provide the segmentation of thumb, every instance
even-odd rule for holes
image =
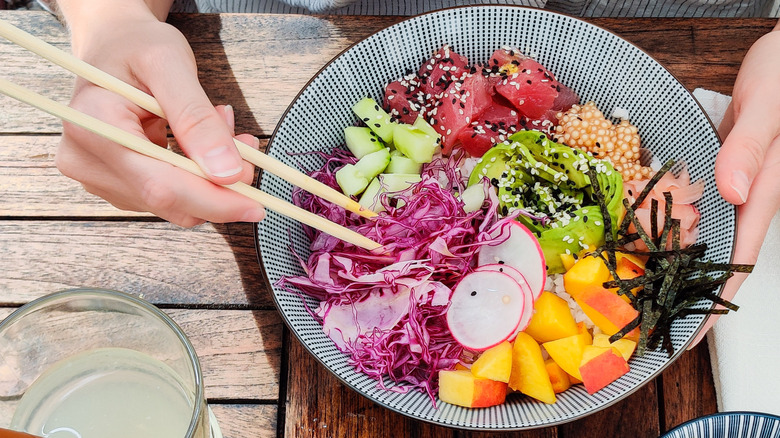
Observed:
[[[243,167],[243,161],[233,142],[232,129],[211,103],[199,82],[194,57],[185,40],[184,44],[185,50],[175,50],[168,53],[165,62],[155,63],[157,68],[145,69],[141,72],[137,72],[140,80],[146,84],[150,91],[158,100],[164,112],[173,133],[183,151],[200,166],[209,179],[218,184],[231,184],[239,181]]]
[[[715,165],[715,176],[718,189],[721,195],[726,201],[736,205],[743,205],[748,199],[750,190],[754,180],[761,168],[770,145],[780,132],[780,123],[767,117],[766,113],[760,111],[761,107],[766,109],[769,105],[763,105],[759,102],[754,102],[750,105],[741,105],[746,109],[737,115],[736,108],[730,107],[729,111],[733,111],[734,123],[718,154]]]

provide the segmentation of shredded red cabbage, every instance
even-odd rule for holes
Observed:
[[[473,268],[477,251],[481,245],[495,242],[489,233],[493,226],[499,226],[495,196],[489,196],[483,209],[468,214],[453,193],[463,189],[463,179],[454,165],[448,165],[449,160],[436,160],[423,173],[423,180],[408,190],[381,199],[386,210],[370,221],[299,189],[294,190],[293,200],[297,205],[358,232],[383,245],[383,251],[370,252],[308,227],[304,230],[311,241],[309,260],[298,259],[307,275],[281,278],[277,285],[295,293],[301,292],[320,300],[319,308],[310,311],[339,349],[349,355],[351,364],[359,371],[377,380],[379,387],[404,393],[414,388],[426,392],[435,403],[438,370],[452,368],[461,359],[462,348],[449,333],[445,317],[452,289],[459,279]],[[335,170],[355,160],[347,151],[336,149],[330,154],[322,154],[325,164],[311,176],[337,189]],[[493,193],[486,184],[486,195]],[[386,386],[384,378],[394,383]]]

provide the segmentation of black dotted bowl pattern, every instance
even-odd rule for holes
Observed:
[[[676,427],[665,434],[660,438],[707,438],[714,437],[763,438],[780,438],[780,417],[771,414],[751,412],[721,412],[691,420]]]
[[[296,153],[329,150],[344,143],[343,128],[358,122],[350,107],[365,95],[381,100],[383,87],[409,69],[414,70],[444,43],[473,62],[485,62],[494,50],[502,46],[515,46],[538,60],[580,95],[582,102],[594,101],[607,116],[617,107],[628,110],[632,121],[638,128],[644,145],[662,162],[672,158],[685,161],[693,179],[703,179],[706,184],[704,196],[696,205],[702,216],[699,240],[708,243],[708,259],[727,263],[731,258],[735,230],[736,210],[718,196],[713,174],[714,162],[720,143],[712,124],[689,92],[662,66],[643,51],[614,34],[579,19],[539,9],[507,6],[483,6],[446,9],[418,16],[389,27],[352,46],[326,65],[306,86],[285,113],[270,142],[269,155],[305,172],[322,165],[321,157]],[[550,406],[521,395],[511,395],[503,405],[481,409],[467,409],[440,402],[436,409],[425,394],[414,391],[402,393],[379,389],[375,381],[355,371],[306,310],[301,296],[273,288],[274,296],[280,312],[294,334],[323,365],[349,386],[378,404],[414,418],[455,428],[489,430],[514,430],[548,426],[575,420],[613,404],[650,381],[675,359],[703,325],[702,316],[691,316],[673,326],[672,336],[676,354],[671,358],[658,351],[630,360],[630,372],[594,395],[589,395],[580,384],[558,395],[558,402]],[[304,274],[290,248],[306,258],[309,244],[300,224],[272,211],[257,227],[259,256],[271,285],[283,276]],[[258,187],[277,198],[291,200],[292,185],[273,175],[264,174]],[[308,299],[309,307],[316,307],[316,301]]]

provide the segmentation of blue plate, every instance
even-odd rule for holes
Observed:
[[[780,417],[764,413],[746,412],[725,412],[697,418],[682,424],[671,430],[660,438],[780,438]]]

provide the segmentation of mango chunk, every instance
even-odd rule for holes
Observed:
[[[509,387],[522,393],[548,404],[556,403],[556,399],[550,378],[545,365],[540,346],[530,335],[520,332],[514,342],[512,356],[512,369],[509,382]]]
[[[631,322],[639,315],[638,311],[611,291],[601,288],[591,288],[583,292],[576,300],[583,311],[601,331],[610,336],[616,333],[625,326]],[[639,336],[639,327],[628,333],[625,337],[634,340],[638,340]]]
[[[507,340],[483,352],[476,361],[472,364],[471,371],[476,377],[483,378],[508,383],[512,367],[512,345]]]
[[[637,344],[635,341],[625,338],[618,339],[617,341],[610,343],[609,340],[610,336],[602,333],[593,336],[593,345],[601,347],[614,347],[619,351],[627,362],[631,357],[636,348]]]
[[[546,342],[542,345],[551,357],[565,372],[579,380],[582,380],[579,370],[582,360],[583,353],[586,347],[592,344],[592,339],[590,333],[586,331],[585,332],[552,341]]]
[[[531,319],[525,332],[539,342],[546,342],[577,334],[578,329],[577,324],[569,309],[567,302],[553,293],[545,291],[539,297],[534,304],[535,312]]]
[[[621,354],[616,348],[606,347],[588,346],[583,354],[583,361],[580,367],[580,372],[582,376],[582,380],[586,390],[589,394],[593,394],[605,387],[623,375],[629,372],[629,367],[626,361]]]
[[[477,377],[467,370],[441,370],[439,373],[439,398],[444,402],[460,406],[474,408],[494,406],[504,403],[507,392],[507,383],[494,381]]]
[[[572,266],[576,263],[576,260],[572,254],[563,253],[559,255],[563,266],[566,271],[570,270]]]
[[[580,258],[563,276],[565,290],[576,299],[586,290],[594,286],[602,286],[604,282],[609,280],[610,273],[606,265],[601,258],[591,255]]]
[[[554,393],[558,394],[570,388],[572,384],[568,374],[551,358],[545,360],[545,366],[550,378]]]

